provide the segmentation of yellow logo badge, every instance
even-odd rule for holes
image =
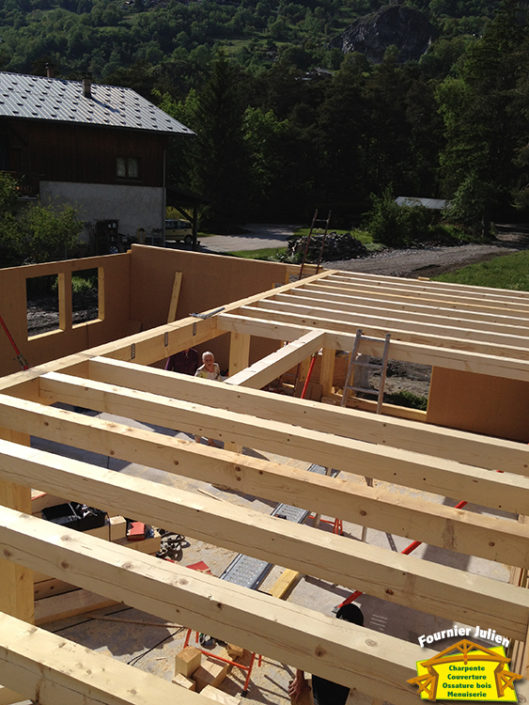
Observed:
[[[420,698],[424,700],[457,700],[507,702],[518,702],[514,684],[516,680],[522,679],[521,675],[509,671],[507,665],[511,660],[506,657],[503,646],[488,648],[476,644],[468,640],[463,639],[430,659],[417,662],[417,676],[407,682],[418,686]]]

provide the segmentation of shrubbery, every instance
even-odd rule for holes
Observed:
[[[44,206],[39,203],[19,204],[16,180],[4,173],[0,173],[0,267],[5,267],[64,259],[75,253],[82,224],[77,217],[75,209],[70,206],[62,206],[55,208]]]

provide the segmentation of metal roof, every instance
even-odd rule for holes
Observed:
[[[85,97],[83,90],[83,82],[4,72],[0,72],[0,117],[19,118],[132,129],[170,134],[194,134],[191,130],[155,106],[130,88],[107,85],[91,84],[91,97]]]
[[[395,199],[396,203],[401,206],[419,206],[421,205],[429,209],[442,210],[448,206],[448,201],[444,199],[440,199],[417,197],[412,197],[400,196]]]

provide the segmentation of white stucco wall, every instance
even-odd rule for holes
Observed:
[[[80,220],[94,224],[99,220],[119,220],[119,233],[135,237],[139,228],[143,228],[147,234],[153,229],[163,227],[164,221],[165,198],[164,189],[160,187],[153,187],[60,182],[54,181],[40,181],[40,196],[43,203],[65,202],[77,208]]]

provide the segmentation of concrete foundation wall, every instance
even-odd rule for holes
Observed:
[[[40,181],[40,198],[45,202],[67,202],[78,209],[80,220],[94,224],[99,220],[119,220],[119,232],[125,235],[135,237],[139,228],[143,228],[148,233],[154,228],[163,228],[165,204],[164,188],[127,185],[117,185],[86,183],[75,183],[48,181]]]
[[[485,375],[457,371],[433,367],[427,415],[426,419],[428,423],[529,443],[529,382],[523,382]]]

